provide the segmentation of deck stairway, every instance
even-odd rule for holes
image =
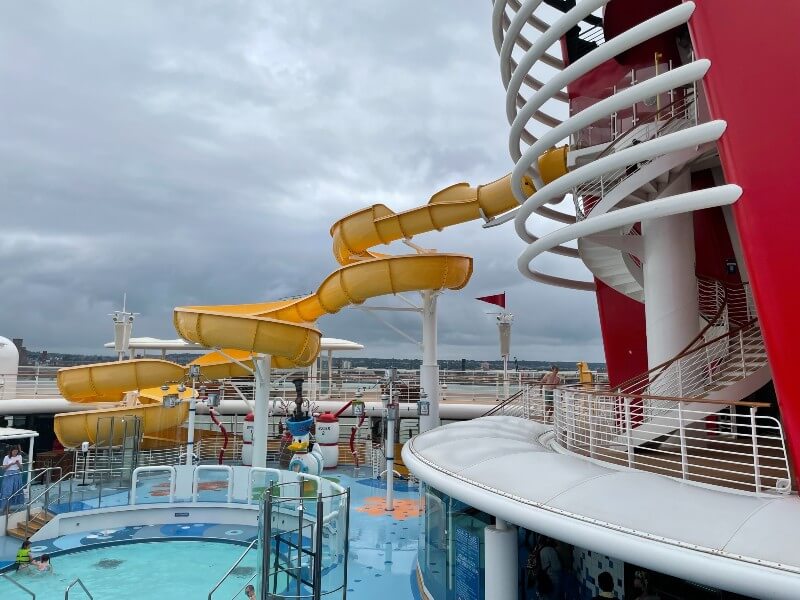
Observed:
[[[15,527],[8,529],[7,535],[23,540],[27,539],[36,533],[49,522],[51,521],[54,515],[48,511],[41,509],[31,513],[30,519],[22,522]]]

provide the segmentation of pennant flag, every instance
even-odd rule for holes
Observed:
[[[505,297],[505,291],[504,293],[475,298],[478,300],[491,304],[499,306],[504,309],[506,308]]]

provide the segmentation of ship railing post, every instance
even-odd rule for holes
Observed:
[[[751,436],[753,455],[753,463],[754,471],[755,489],[756,493],[761,493],[761,480],[758,447],[757,431],[756,412],[756,407],[750,406],[750,420]]]
[[[626,435],[626,445],[628,464],[630,468],[634,468],[634,451],[632,443],[632,425],[630,401],[630,397],[625,396],[623,400],[624,404],[624,411]]]
[[[683,415],[682,402],[678,401],[678,413],[679,435],[680,439],[681,461],[682,478],[685,480],[688,479],[689,472],[688,463],[688,456],[685,431],[683,419]]]
[[[594,409],[595,401],[592,397],[587,396],[588,404],[588,409],[587,414],[589,429],[589,453],[590,457],[594,458],[595,452],[594,448],[595,444],[595,415],[596,413]]]

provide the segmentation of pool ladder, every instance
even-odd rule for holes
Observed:
[[[70,591],[76,584],[80,586],[87,597],[91,600],[93,600],[93,597],[81,580],[80,578],[77,578],[66,588],[64,596],[65,600],[69,600]]]
[[[0,574],[0,577],[2,577],[6,580],[22,590],[35,600],[36,597],[34,593],[30,590],[5,574]]]

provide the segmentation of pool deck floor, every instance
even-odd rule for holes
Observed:
[[[347,598],[354,600],[406,600],[419,598],[415,575],[419,534],[419,513],[418,488],[403,481],[395,481],[395,510],[391,512],[385,510],[386,485],[384,481],[366,477],[352,478],[352,466],[324,473],[351,490],[351,500]],[[256,527],[207,523],[181,523],[131,527],[77,533],[57,538],[34,541],[32,547],[33,554],[38,555],[116,541],[190,537],[195,538],[220,539],[249,543],[257,534]],[[13,561],[21,543],[16,538],[0,536],[0,568]],[[101,506],[116,506],[127,503],[127,493],[117,493],[102,497]],[[137,503],[141,501],[140,494],[148,495],[156,486],[148,486],[137,494]],[[206,501],[217,501],[210,493]],[[57,555],[53,560],[57,566]]]

